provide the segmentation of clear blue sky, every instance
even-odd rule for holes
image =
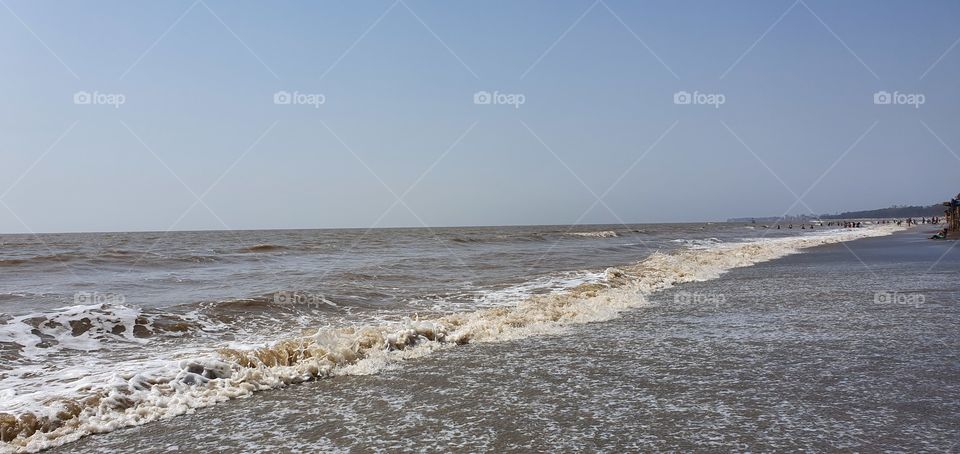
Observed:
[[[644,1],[348,2],[108,1],[70,2],[3,0],[0,9],[0,232],[16,232],[292,228],[599,223],[717,220],[738,216],[820,213],[940,201],[960,190],[960,84],[960,3],[953,1]],[[274,92],[322,93],[326,102],[320,106],[274,104]],[[924,105],[874,105],[873,94],[882,91],[924,95]],[[523,106],[474,104],[478,90],[523,95]],[[675,92],[724,95],[723,106],[674,104]],[[124,95],[121,106],[74,104],[75,92]]]

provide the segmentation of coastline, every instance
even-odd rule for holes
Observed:
[[[436,320],[411,320],[381,327],[316,332],[303,338],[285,340],[265,349],[243,351],[227,350],[218,357],[192,359],[180,365],[185,368],[174,377],[132,377],[130,392],[118,387],[92,401],[93,406],[73,406],[83,425],[77,426],[74,419],[65,420],[62,428],[48,433],[37,431],[29,442],[21,445],[26,450],[42,449],[92,433],[110,432],[124,426],[139,425],[182,414],[239,397],[249,396],[254,392],[322,378],[346,375],[364,375],[398,367],[399,361],[427,356],[433,351],[473,342],[501,342],[559,333],[572,326],[614,319],[624,310],[647,304],[646,296],[681,283],[714,279],[731,270],[793,254],[804,248],[875,235],[886,235],[897,229],[878,228],[825,233],[821,234],[725,244],[702,250],[692,249],[669,255],[655,254],[637,265],[607,272],[607,283],[599,287],[595,284],[583,285],[563,294],[532,298],[512,309],[503,308],[446,316]]]
[[[817,247],[752,266],[733,269],[718,279],[692,282],[652,294],[649,305],[606,321],[573,326],[562,332],[501,343],[482,343],[442,351],[402,366],[404,372],[321,380],[199,410],[195,414],[84,439],[51,452],[92,452],[150,441],[157,452],[175,446],[199,449],[268,447],[307,449],[416,449],[437,438],[467,450],[570,449],[651,449],[832,450],[949,450],[960,413],[958,369],[958,338],[952,324],[960,321],[956,302],[960,287],[947,279],[930,286],[926,268],[943,253],[944,244],[925,240],[922,232],[911,231]],[[874,301],[877,290],[923,291],[928,298],[920,307]],[[721,305],[703,305],[677,296],[726,294]],[[952,253],[938,264],[948,276],[960,267],[960,253]],[[209,434],[205,427],[215,422],[236,428],[232,433]],[[731,443],[733,433],[754,434],[747,445]],[[283,432],[282,440],[265,434]]]

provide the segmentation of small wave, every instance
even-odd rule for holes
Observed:
[[[523,242],[544,241],[547,239],[542,232],[531,232],[516,235],[510,234],[486,235],[480,234],[473,236],[459,236],[448,239],[451,242],[461,244],[488,243],[509,242],[514,241]]]
[[[423,356],[437,350],[475,342],[496,342],[560,332],[569,325],[608,320],[625,310],[646,304],[646,296],[681,283],[714,279],[729,270],[779,258],[813,246],[888,234],[899,229],[888,227],[806,236],[758,240],[752,242],[719,244],[703,249],[684,249],[671,254],[655,253],[639,263],[620,269],[607,269],[601,281],[583,283],[565,292],[533,296],[510,307],[496,307],[421,320],[417,318],[371,326],[310,329],[301,336],[281,338],[271,344],[257,347],[229,346],[185,360],[168,360],[136,373],[124,373],[100,380],[88,377],[84,385],[59,390],[60,394],[47,393],[37,402],[35,394],[15,395],[0,401],[0,437],[13,450],[34,451],[76,440],[83,436],[150,422],[268,389],[332,376],[372,374],[385,370],[404,360]]]
[[[602,238],[607,238],[618,237],[618,234],[614,231],[606,230],[608,231],[601,231],[579,232],[571,232],[567,233],[567,235],[583,237]]]
[[[365,273],[354,271],[348,271],[341,273],[337,276],[345,280],[354,281],[371,281],[376,280],[380,277],[375,274]]]
[[[41,298],[47,296],[44,294],[40,294],[25,292],[0,292],[0,302],[7,301],[30,298]]]
[[[483,242],[483,240],[479,238],[457,237],[455,237],[450,239],[451,242],[465,244],[476,243]]]
[[[29,259],[0,259],[0,267],[11,266],[16,266],[24,264],[29,263]]]
[[[86,257],[82,254],[76,253],[57,253],[59,254],[40,255],[23,258],[14,258],[0,259],[0,267],[11,267],[24,265],[71,262]]]
[[[250,314],[264,313],[268,315],[278,311],[295,311],[314,310],[335,308],[339,305],[323,295],[315,293],[298,291],[280,291],[265,295],[254,297],[232,299],[200,304],[204,312],[211,315],[226,315],[231,313]]]
[[[267,312],[275,308],[271,296],[267,295],[259,297],[238,298],[209,302],[199,303],[199,306],[206,312],[235,312],[246,313]]]
[[[242,250],[244,252],[254,252],[252,253],[261,252],[270,252],[284,250],[288,249],[287,246],[271,244],[258,244],[251,246],[247,247]]]
[[[123,258],[142,255],[146,252],[141,252],[129,250],[117,249],[109,249],[99,252],[96,257],[119,258]],[[156,254],[151,252],[147,252],[146,254]]]
[[[717,238],[707,238],[703,239],[676,239],[671,241],[682,244],[690,249],[703,249],[712,247],[723,243],[723,241]]]
[[[212,263],[222,260],[215,255],[191,254],[168,256],[159,252],[124,250],[107,250],[93,253],[68,253],[44,255],[20,258],[21,257],[0,258],[0,268],[10,267],[39,266],[50,264],[74,264],[80,262],[100,265],[117,264],[136,264],[150,266],[161,266],[169,264],[190,263]]]
[[[576,287],[583,284],[602,282],[606,274],[602,272],[568,272],[544,276],[521,283],[494,290],[481,291],[479,296],[475,299],[475,305],[482,307],[500,307],[524,300],[538,294],[545,294],[557,292]]]

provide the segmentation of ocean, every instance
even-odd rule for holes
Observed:
[[[924,230],[872,224],[860,229],[767,229],[757,225],[716,223],[408,229],[0,235],[0,433],[3,450],[127,451],[218,450],[272,451],[685,450],[891,449],[948,451],[960,438],[957,338],[960,262],[947,243],[927,241]]]

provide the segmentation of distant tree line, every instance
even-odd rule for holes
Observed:
[[[895,206],[880,209],[844,212],[838,214],[808,215],[804,214],[775,217],[752,217],[730,218],[726,222],[747,222],[768,223],[772,222],[783,223],[801,223],[813,221],[820,219],[858,219],[881,218],[905,218],[909,217],[916,218],[923,217],[944,216],[944,207],[941,203],[928,206]]]
[[[944,213],[944,207],[941,203],[927,206],[894,206],[887,208],[859,211],[843,212],[843,213],[828,215],[821,215],[821,219],[845,219],[868,218],[890,218],[923,217],[942,216]]]

